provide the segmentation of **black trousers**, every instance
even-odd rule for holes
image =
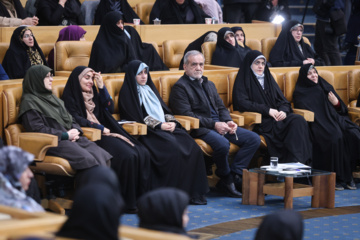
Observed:
[[[251,23],[251,21],[260,3],[256,2],[258,3],[240,3],[224,4],[223,13],[224,11],[224,22],[231,23]]]

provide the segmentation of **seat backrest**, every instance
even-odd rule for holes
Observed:
[[[59,98],[61,98],[65,87],[65,84],[61,84],[63,85],[57,85],[52,87],[52,90],[53,94]]]
[[[356,70],[349,71],[348,76],[348,89],[349,103],[350,107],[355,107],[357,102],[358,97],[360,93],[360,69],[356,69]]]
[[[178,70],[180,62],[184,54],[184,52],[187,47],[191,42],[191,40],[167,40],[163,42],[163,60],[165,64],[168,68],[177,68]]]
[[[0,42],[0,62],[3,63],[3,60],[6,53],[9,47],[9,43],[5,42]]]
[[[51,50],[54,48],[55,44],[53,43],[39,43],[39,47],[40,47],[47,61],[48,57],[48,56]]]
[[[210,65],[211,64],[212,56],[216,48],[216,42],[205,42],[204,44],[203,42],[201,49],[202,47],[202,54],[204,55],[205,59],[205,63],[206,65]]]
[[[154,4],[155,3],[147,2],[141,2],[136,5],[136,8],[137,14],[142,21],[146,24],[149,24],[149,19],[150,13]]]
[[[169,106],[169,99],[171,91],[171,90],[174,85],[178,80],[181,76],[182,75],[165,75],[160,77],[161,87],[161,92],[159,92],[161,97],[167,106]]]
[[[246,45],[253,50],[255,50],[262,51],[261,44],[261,42],[257,39],[246,39]]]
[[[55,71],[71,71],[79,65],[88,66],[93,42],[91,41],[60,41],[56,43],[55,50]]]

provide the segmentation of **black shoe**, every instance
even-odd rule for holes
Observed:
[[[241,194],[242,190],[242,175],[236,174],[237,173],[232,173],[233,177],[233,179],[235,186],[236,190],[240,192]]]
[[[353,179],[351,181],[346,184],[346,188],[352,190],[356,190],[357,188]]]
[[[227,196],[237,198],[242,198],[242,194],[236,190],[234,182],[232,182],[228,184],[226,184],[224,180],[220,179],[216,185],[216,188],[220,191],[224,192]]]
[[[344,189],[343,185],[339,182],[336,182],[335,189],[335,190],[340,191],[344,190]]]
[[[202,196],[191,198],[189,204],[192,205],[207,205],[207,201],[204,195],[200,195]]]

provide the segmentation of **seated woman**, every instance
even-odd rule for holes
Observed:
[[[106,14],[112,11],[117,11],[122,13],[124,22],[129,23],[133,23],[133,19],[140,19],[138,15],[135,12],[129,4],[127,0],[100,0],[100,2],[96,9],[94,23],[96,25],[101,25]],[[140,24],[144,24],[141,20],[140,20]]]
[[[252,50],[245,57],[244,63],[240,68],[233,87],[233,109],[241,112],[246,111],[257,112],[262,114],[262,122],[253,129],[255,131],[264,136],[270,156],[279,158],[279,162],[301,162],[309,165],[312,155],[312,147],[307,123],[302,116],[293,113],[291,105],[286,99],[272,76],[266,63],[266,59],[261,52]]]
[[[140,221],[139,223],[139,227],[153,230],[166,232],[179,234],[188,236],[185,229],[189,219],[187,208],[189,201],[189,196],[185,192],[175,188],[161,188],[147,193],[139,199],[139,203],[138,205],[139,209],[138,216]]]
[[[217,38],[216,48],[213,54],[211,64],[216,65],[234,67],[239,68],[242,64],[247,51],[245,48],[239,46],[238,42],[235,39],[234,32],[229,27],[224,27],[219,30]]]
[[[202,52],[202,44],[206,42],[216,42],[217,40],[217,33],[214,31],[208,31],[197,39],[189,44],[187,48],[186,48],[184,52],[184,56],[185,56],[186,53],[193,50],[198,50],[196,51]],[[184,64],[184,57],[180,61],[179,70],[184,70],[183,66]]]
[[[39,0],[37,7],[37,15],[39,18],[39,25],[43,26],[60,25],[66,26],[71,25],[85,25],[84,18],[81,12],[81,4],[79,0]]]
[[[0,27],[10,27],[24,25],[37,25],[39,20],[36,16],[30,17],[26,17],[26,13],[23,7],[21,2],[18,0],[4,0],[0,1]]]
[[[66,159],[74,170],[77,170],[77,174],[87,169],[100,165],[110,165],[110,160],[112,156],[94,143],[83,137],[81,128],[67,111],[63,102],[52,93],[52,85],[53,79],[51,73],[51,69],[46,66],[40,65],[36,65],[29,68],[23,81],[23,93],[19,109],[18,119],[27,132],[37,132],[51,134],[58,137],[58,146],[50,148],[47,152],[47,155],[60,157]]]
[[[144,123],[148,126],[147,135],[139,136],[139,141],[143,143],[151,153],[153,170],[151,179],[152,189],[165,186],[177,187],[187,192],[191,198],[192,203],[197,204],[207,204],[206,200],[204,196],[208,190],[207,178],[205,172],[205,166],[202,151],[192,138],[181,126],[171,114],[169,109],[162,100],[154,84],[151,79],[147,65],[137,60],[129,63],[128,69],[125,76],[124,83],[120,91],[118,104],[121,118]]]
[[[82,127],[90,127],[100,129],[102,132],[101,140],[94,142],[99,146],[109,152],[113,157],[111,164],[112,169],[117,173],[120,185],[120,190],[125,201],[128,212],[135,211],[137,198],[148,190],[150,174],[150,155],[146,148],[141,145],[135,138],[131,137],[111,115],[114,111],[114,103],[105,87],[100,73],[96,73],[92,69],[82,66],[78,66],[73,71],[69,77],[63,92],[62,99],[69,112],[75,120]],[[97,88],[94,83],[95,79]]]
[[[280,34],[275,44],[270,53],[269,61],[273,67],[278,67],[301,66],[310,63],[317,66],[325,65],[323,61],[314,51],[309,45],[305,43],[302,36],[304,28],[305,27],[295,20],[291,20],[284,23]]]
[[[337,181],[336,190],[343,190],[343,185],[345,182],[348,189],[356,189],[351,173],[355,170],[356,164],[360,159],[360,128],[348,118],[348,110],[345,104],[337,94],[332,85],[320,76],[315,68],[312,64],[307,64],[301,67],[295,89],[293,93],[294,105],[295,107],[312,111],[315,115],[315,121],[308,124],[310,129],[313,141],[313,168],[337,173],[336,174]]]
[[[81,27],[76,25],[73,25],[66,27],[61,30],[60,29],[59,36],[56,42],[63,41],[85,41],[85,37],[86,31]],[[54,55],[54,49],[53,49],[49,52],[48,59],[48,66],[53,69],[54,69],[54,60],[55,62]]]
[[[28,166],[33,162],[34,158],[33,154],[28,153],[17,147],[11,146],[7,146],[0,149],[0,204],[6,206],[13,207],[25,210],[31,212],[42,212],[44,211],[41,205],[40,205],[25,193],[29,188],[30,183],[33,176],[32,172]]]
[[[2,63],[4,68],[10,79],[14,79],[23,78],[27,70],[33,65],[47,65],[47,63],[43,53],[36,40],[31,30],[24,26],[22,26],[15,29],[13,33],[11,38],[10,45],[5,55]]]
[[[151,70],[169,70],[162,61],[160,57],[152,45],[148,44],[143,44],[136,30],[131,27],[127,27],[124,30],[123,16],[120,12],[115,11],[107,13],[101,26],[98,34],[93,44],[90,56],[89,67],[97,71],[104,73],[116,73],[125,72],[128,63],[132,60],[141,59],[149,65]]]
[[[246,45],[246,40],[245,33],[242,28],[243,27],[232,27],[231,29],[235,35],[235,39],[236,39],[240,47],[244,48],[246,51],[245,56],[248,51],[252,50],[251,48]]]
[[[157,18],[161,20],[161,24],[198,24],[205,23],[205,18],[211,18],[210,16],[204,13],[204,12],[194,0],[156,0],[152,9],[150,15],[149,23],[153,23],[153,20]]]
[[[289,0],[264,0],[266,1],[262,1],[261,5],[258,8],[254,15],[253,19],[261,21],[272,22],[275,18],[276,16],[280,16],[284,18],[284,21],[289,21],[291,17],[288,1]]]
[[[124,202],[120,195],[119,186],[115,173],[110,168],[100,167],[93,168],[83,175],[84,184],[75,192],[73,204],[69,217],[62,227],[56,234],[57,236],[75,239],[96,239],[119,240],[118,230],[120,218],[125,208]]]

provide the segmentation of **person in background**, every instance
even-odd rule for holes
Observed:
[[[219,24],[222,24],[223,22],[223,15],[222,10],[219,4],[216,0],[194,0],[201,8],[204,12],[204,13],[208,15],[215,20],[217,20]]]
[[[224,18],[224,22],[231,23],[251,23],[254,14],[261,2],[261,0],[223,0],[224,7],[223,10]]]
[[[0,3],[0,27],[10,27],[24,25],[31,25],[35,26],[37,25],[39,21],[38,17],[35,16],[31,17],[25,17],[27,16],[20,0],[1,0]]]
[[[348,23],[346,36],[344,41],[346,45],[347,53],[344,59],[344,65],[354,65],[356,59],[356,55],[359,43],[358,37],[360,34],[360,1],[356,0],[352,0],[352,4],[351,13]]]
[[[2,65],[0,63],[0,80],[8,80],[9,78]]]
[[[278,14],[284,18],[284,22],[290,20],[291,16],[289,7],[288,2],[288,0],[266,0],[261,3],[261,4],[255,13],[253,19],[256,20],[264,21],[268,22],[272,22]]]
[[[0,149],[0,204],[25,210],[31,212],[44,212],[43,208],[33,199],[26,195],[25,191],[29,189],[30,182],[34,175],[28,166],[33,162],[34,158],[32,154],[28,153],[17,147],[13,146],[5,146]]]

